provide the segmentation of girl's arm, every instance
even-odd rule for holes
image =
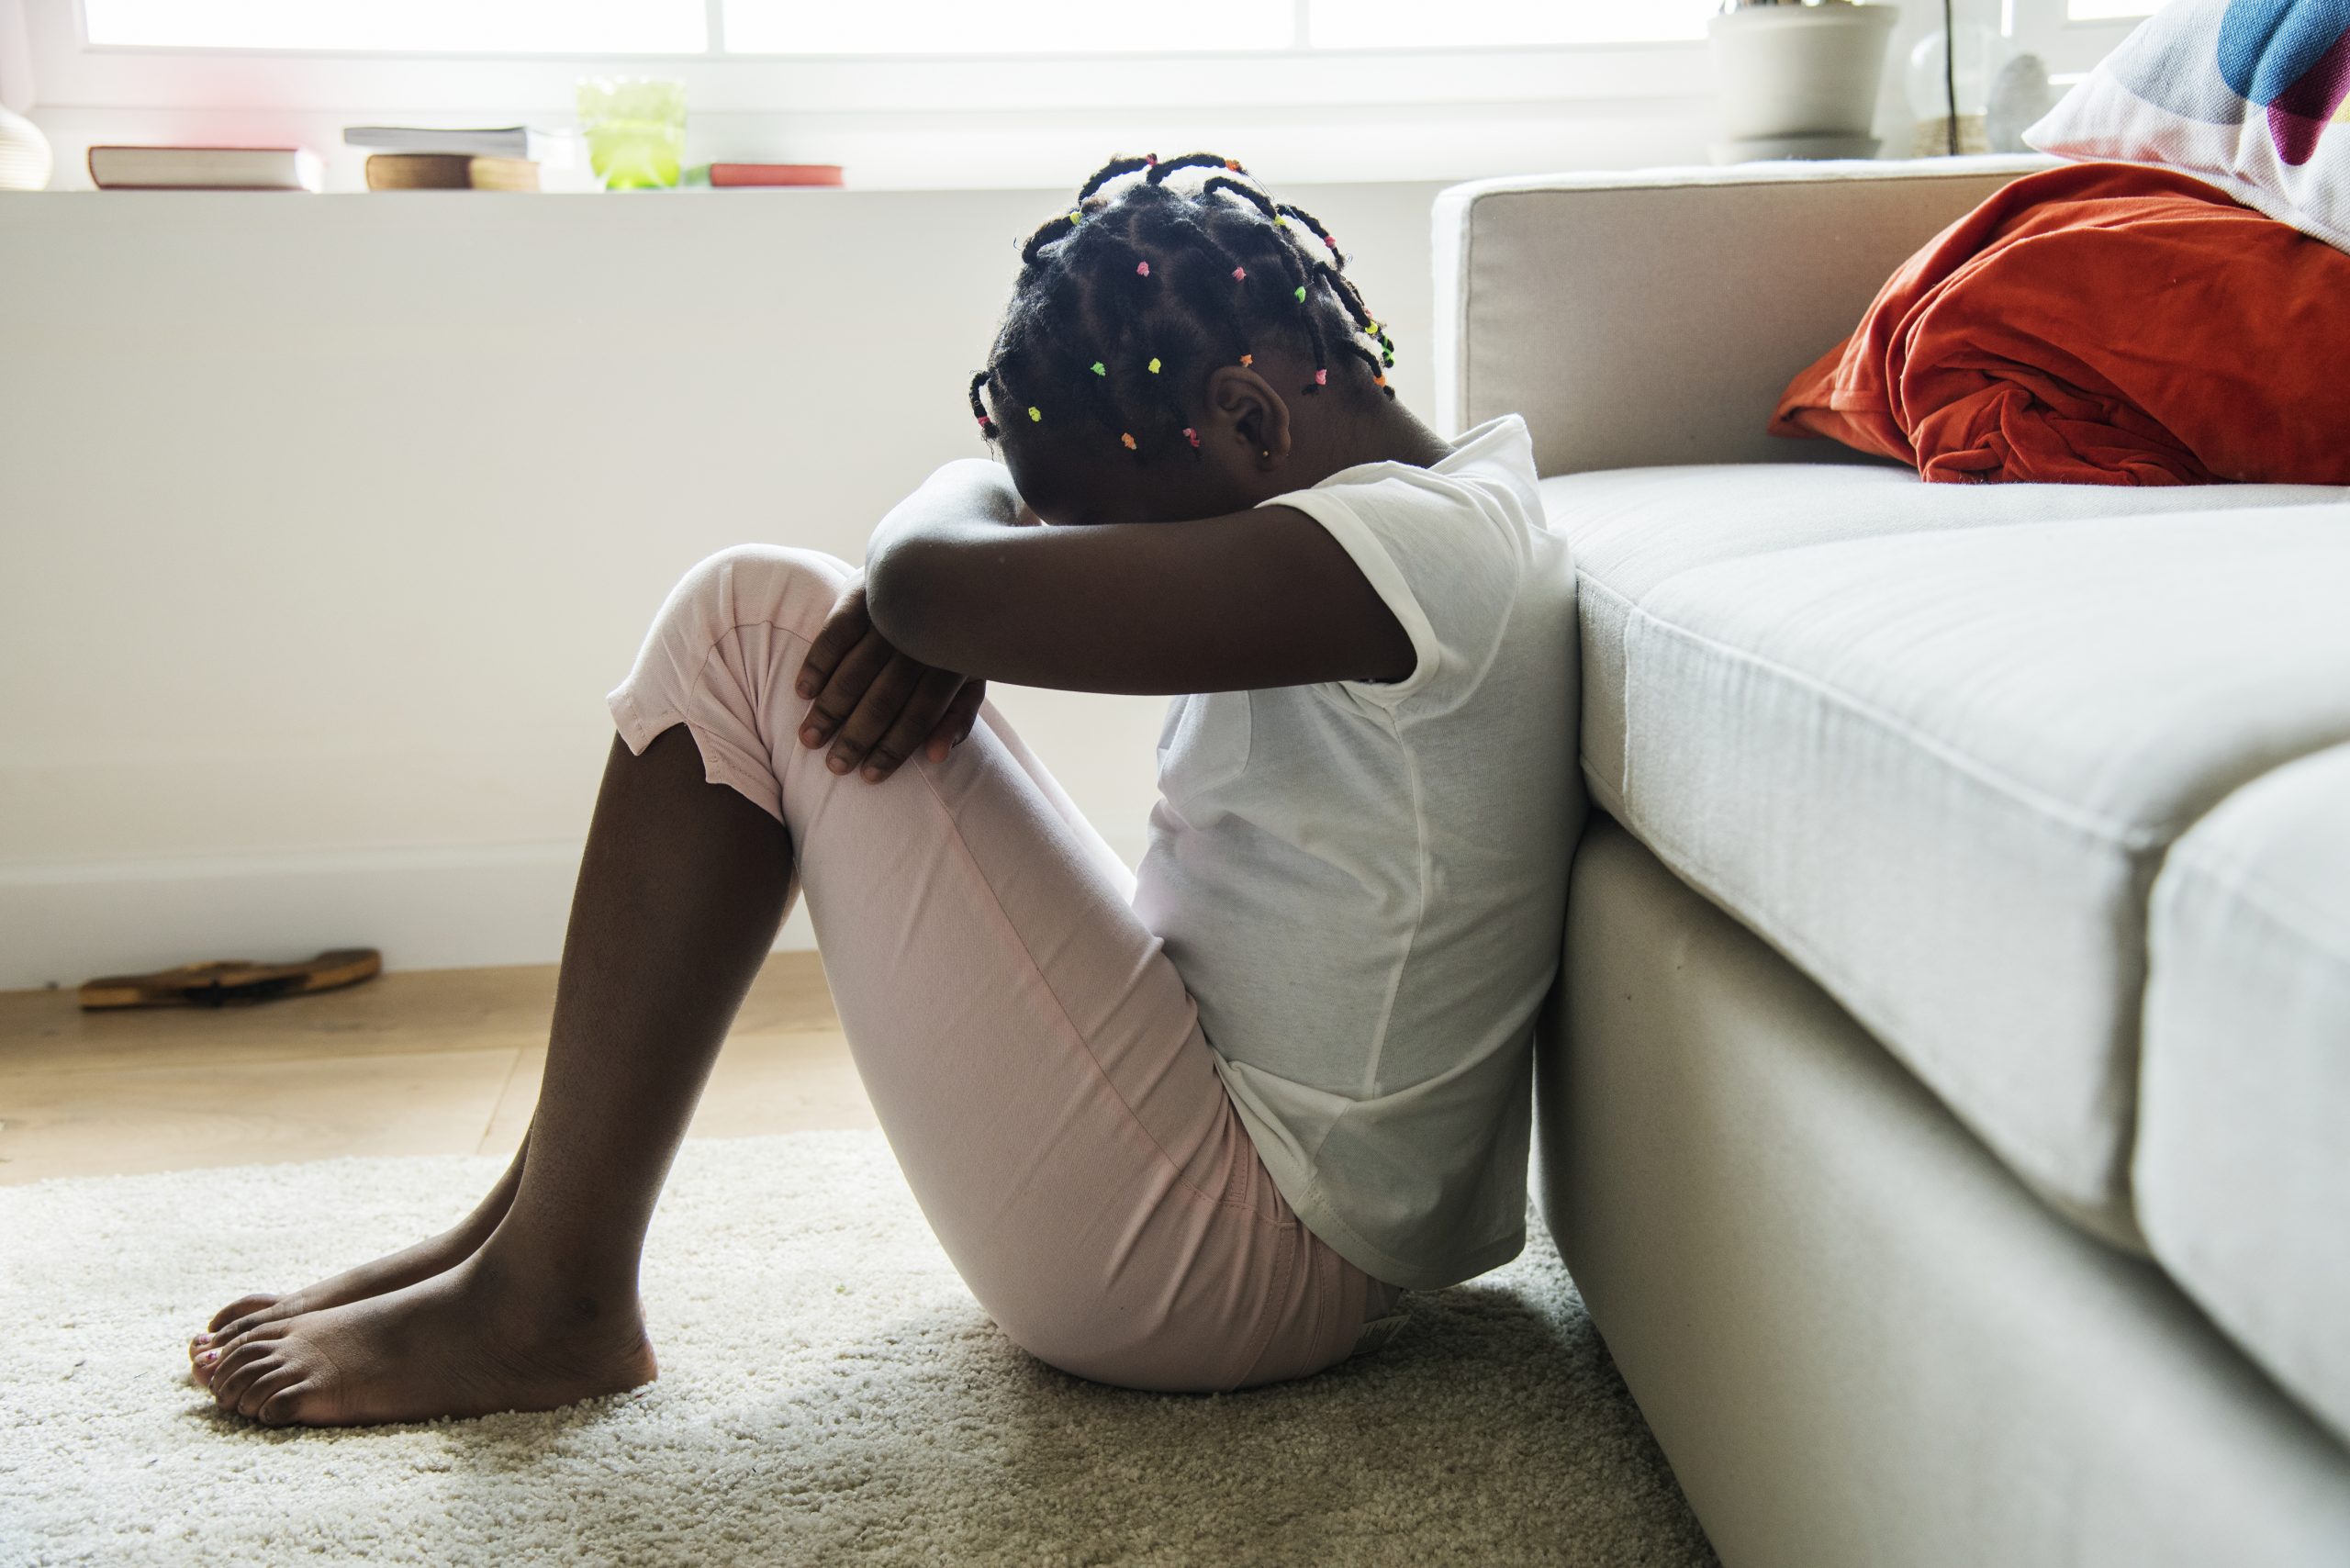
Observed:
[[[924,666],[1024,685],[1107,692],[1167,694],[1285,686],[1342,679],[1402,680],[1416,660],[1407,633],[1347,554],[1318,522],[1290,508],[1269,507],[1193,521],[1034,527],[1004,468],[980,458],[945,466],[881,522],[868,548],[865,606],[876,629],[904,655]]]

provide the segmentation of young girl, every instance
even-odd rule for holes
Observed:
[[[1404,1290],[1436,1290],[1507,1261],[1523,1246],[1531,1025],[1555,968],[1575,806],[1572,582],[1563,545],[1543,527],[1526,428],[1505,417],[1447,443],[1392,399],[1392,342],[1347,277],[1337,241],[1220,156],[1113,160],[1025,245],[1012,305],[969,400],[1002,460],[951,463],[882,521],[862,572],[819,554],[748,545],[702,562],[674,589],[610,707],[618,727],[576,888],[538,1108],[514,1164],[473,1215],[445,1234],[289,1296],[249,1295],[221,1310],[190,1352],[220,1406],[273,1425],[367,1423],[555,1406],[642,1384],[656,1375],[637,1299],[638,1254],[655,1200],[729,1023],[801,885],[860,1077],[922,1209],[981,1305],[1017,1345],[1077,1376],[1152,1391],[1225,1391],[1311,1374],[1384,1340]],[[1131,877],[982,695],[982,679],[1105,692],[1171,694],[1147,856]]]

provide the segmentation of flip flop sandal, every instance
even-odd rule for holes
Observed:
[[[383,966],[378,949],[331,949],[306,961],[285,964],[255,964],[242,959],[193,963],[150,973],[94,979],[79,987],[80,1006],[86,1010],[188,1005],[210,1008],[342,988],[377,975]]]

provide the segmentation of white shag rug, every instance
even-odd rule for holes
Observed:
[[[1409,1325],[1383,1350],[1311,1379],[1222,1396],[1158,1395],[1092,1385],[1035,1361],[994,1328],[931,1237],[880,1134],[865,1130],[688,1142],[647,1243],[643,1302],[663,1376],[648,1387],[556,1412],[352,1430],[266,1429],[221,1414],[185,1376],[185,1339],[221,1304],[250,1288],[289,1289],[444,1227],[487,1189],[506,1162],[491,1157],[377,1158],[68,1181],[0,1190],[0,1563],[374,1562],[429,1564],[923,1562],[1248,1564],[1435,1562],[1711,1565],[1713,1557],[1539,1224],[1525,1255],[1474,1282],[1408,1299]]]

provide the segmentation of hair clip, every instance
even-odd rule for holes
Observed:
[[[1308,292],[1305,286],[1302,285],[1294,288],[1293,297],[1298,303],[1304,303]]]
[[[1122,433],[1120,440],[1124,446],[1130,451],[1137,450],[1135,437],[1130,433]]]
[[[1242,367],[1249,367],[1253,365],[1253,353],[1243,353],[1240,357],[1239,363]]]
[[[1068,219],[1073,226],[1082,223],[1082,214],[1080,210],[1073,209],[1067,214]]]
[[[1090,370],[1098,376],[1106,376],[1106,368],[1103,363],[1099,360],[1091,364]]]
[[[1226,170],[1237,173],[1243,173],[1241,166],[1237,160],[1228,158],[1224,161],[1224,165]]]
[[[1233,270],[1231,274],[1236,281],[1245,281],[1247,274],[1245,266],[1236,266]]]
[[[1187,426],[1182,432],[1192,447],[1195,449],[1199,447],[1201,443],[1195,429]]]
[[[1315,386],[1327,386],[1327,368],[1316,368],[1314,379]]]
[[[1041,413],[1038,408],[1030,405],[1025,411],[1033,422],[1041,422]]]
[[[1276,228],[1286,228],[1290,226],[1287,216],[1277,214],[1274,220]]]
[[[1147,362],[1147,371],[1155,375],[1160,372],[1162,361],[1155,355]]]
[[[1149,263],[1146,260],[1138,263],[1136,269],[1137,274],[1146,278],[1150,275],[1151,270]]]
[[[1326,246],[1335,252],[1337,248],[1337,242],[1334,236],[1326,233],[1322,238]]]

